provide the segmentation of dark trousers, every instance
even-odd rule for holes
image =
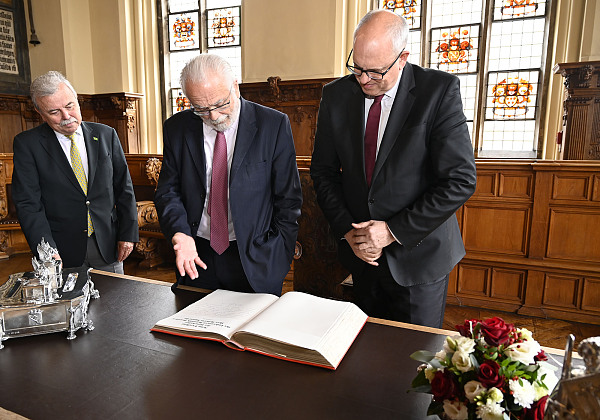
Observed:
[[[197,266],[199,277],[193,281],[188,275],[181,277],[177,272],[178,284],[212,290],[223,289],[242,292],[254,292],[248,281],[242,266],[236,241],[231,241],[229,247],[220,255],[215,252],[210,246],[210,242],[203,238],[195,237],[196,246],[198,254],[201,260],[206,263],[207,269],[205,270]]]
[[[124,274],[123,266],[123,262],[115,261],[112,263],[108,263],[105,261],[100,253],[95,234],[94,233],[87,239],[87,247],[86,256],[84,262],[83,267],[96,269],[104,271],[117,273],[120,274]]]
[[[377,260],[379,266],[366,265],[362,273],[355,275],[353,272],[353,290],[355,303],[369,316],[403,322],[438,328],[442,327],[446,302],[449,274],[431,283],[406,287],[398,284],[393,278],[390,272],[385,255]]]

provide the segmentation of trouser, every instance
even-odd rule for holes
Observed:
[[[105,261],[100,252],[97,242],[95,232],[87,239],[87,247],[86,256],[83,265],[83,267],[96,269],[104,271],[117,273],[120,274],[124,274],[123,266],[123,262],[116,261],[110,264]]]

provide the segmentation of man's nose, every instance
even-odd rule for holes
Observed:
[[[60,110],[61,114],[61,118],[64,120],[67,120],[71,118],[70,114],[69,113],[66,109],[62,109]]]
[[[370,81],[371,79],[367,74],[366,72],[362,72],[358,78],[359,82],[363,84],[364,84]]]

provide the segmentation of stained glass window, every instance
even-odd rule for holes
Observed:
[[[192,58],[203,52],[208,52],[222,56],[231,64],[236,79],[241,83],[242,79],[241,58],[241,0],[165,0],[160,2],[166,8],[164,15],[165,50],[169,50],[164,57],[165,89],[164,94],[170,105],[165,117],[190,107],[189,101],[184,96],[180,84],[181,70]]]
[[[193,49],[199,49],[201,46],[199,33],[200,32],[198,11],[191,12],[172,14],[169,15],[169,45],[170,51],[177,51]]]
[[[550,0],[492,0],[493,7],[487,8],[488,0],[427,0],[426,8],[419,4],[415,19],[420,19],[421,23],[409,22],[410,29],[407,47],[410,52],[409,61],[419,65],[438,69],[456,74],[459,78],[464,111],[475,148],[478,157],[537,157],[540,120],[540,89],[546,77],[544,60],[548,37],[547,33],[548,7]],[[412,11],[421,1],[379,1],[379,7],[404,15]],[[428,41],[426,45],[419,45],[421,38]],[[419,36],[423,30],[426,36]]]
[[[421,55],[421,20],[422,0],[379,0],[379,8],[391,11],[402,16],[406,19],[410,29],[409,32],[406,49],[410,52],[408,59],[409,62],[419,64]]]
[[[415,29],[420,28],[421,22],[421,0],[383,0],[380,7],[393,12],[404,17],[407,21],[410,29]]]
[[[479,36],[479,25],[471,25],[469,26],[463,26],[431,29],[431,67],[436,67],[441,70],[453,73],[468,73],[477,71]]]
[[[215,48],[240,45],[240,7],[231,7],[227,8],[223,8],[207,10],[207,18],[206,22],[208,38],[208,48]]]

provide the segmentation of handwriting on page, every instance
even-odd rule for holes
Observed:
[[[182,326],[186,327],[202,329],[207,329],[216,327],[221,328],[230,329],[231,327],[222,321],[218,321],[210,319],[183,318],[179,320],[181,321]]]
[[[254,315],[257,309],[233,303],[214,302],[216,303],[205,305],[201,307],[197,307],[192,311],[182,311],[180,318],[176,318],[183,326],[198,329],[231,329],[232,327],[228,321],[236,321],[239,325],[239,320]]]

